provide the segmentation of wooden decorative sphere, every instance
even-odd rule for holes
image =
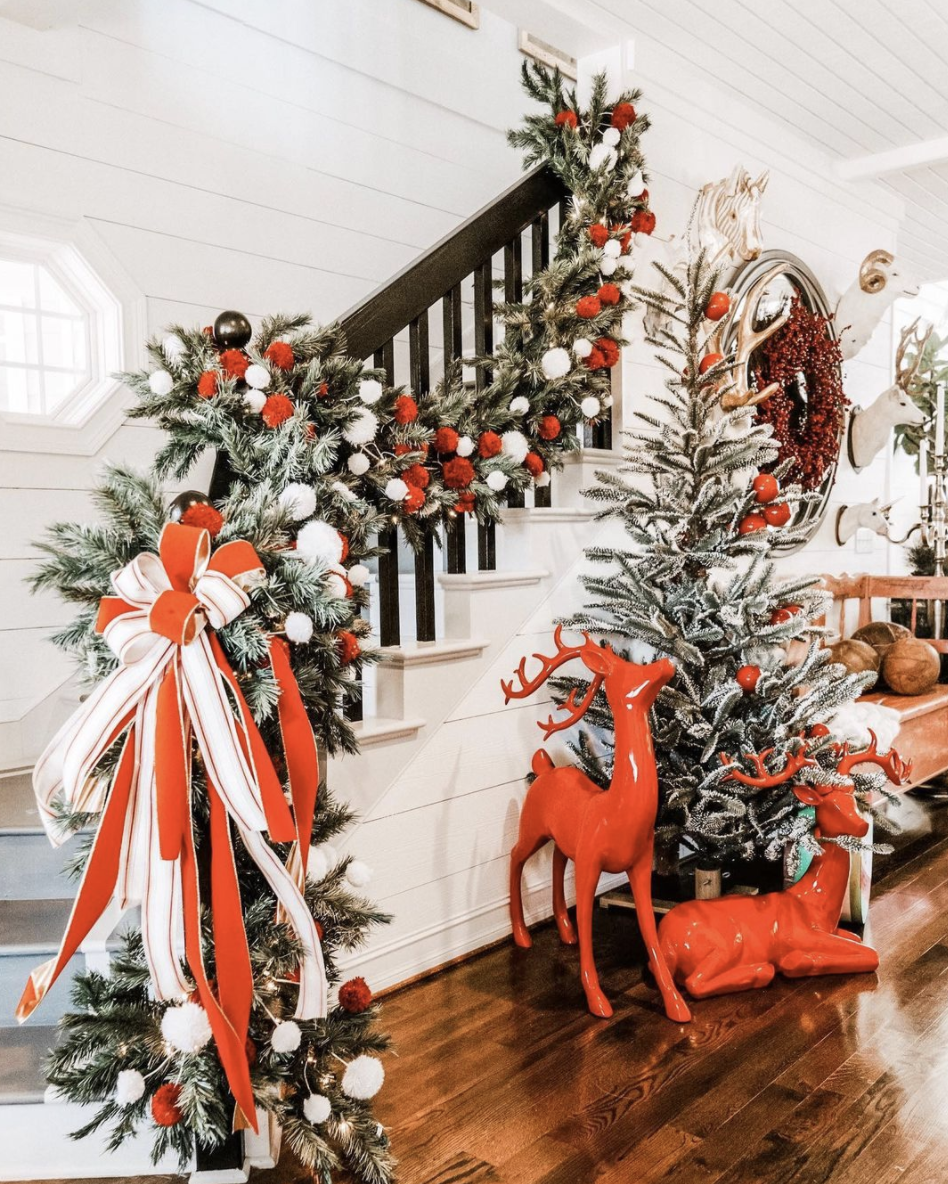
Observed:
[[[900,639],[912,636],[911,631],[904,626],[890,622],[882,621],[874,621],[855,631],[852,635],[852,639],[866,642],[874,648],[883,660],[890,646]]]
[[[850,638],[838,642],[828,647],[830,651],[832,661],[845,667],[848,673],[857,674],[871,671],[875,673],[879,671],[881,660],[879,655],[873,647],[866,642]]]
[[[938,681],[940,670],[940,660],[937,651],[927,642],[909,635],[896,641],[888,648],[882,666],[883,677],[891,690],[898,694],[911,695],[922,695],[932,690]]]

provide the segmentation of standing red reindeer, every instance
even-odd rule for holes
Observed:
[[[679,904],[666,915],[659,928],[660,948],[677,981],[695,998],[766,987],[778,971],[790,978],[827,974],[874,972],[879,962],[877,951],[863,944],[857,936],[838,927],[849,882],[851,854],[834,842],[823,842],[822,852],[799,881],[783,891],[754,897],[728,896]],[[864,751],[851,753],[846,745],[839,747],[838,774],[851,779],[843,786],[794,785],[793,792],[802,804],[815,807],[817,838],[833,839],[845,836],[864,838],[869,824],[860,814],[853,796],[852,768],[868,762],[881,767],[896,786],[911,772],[895,751],[878,754],[875,735],[870,732],[871,746]],[[814,763],[803,750],[790,756],[780,773],[767,774],[764,762],[770,751],[749,757],[758,770],[753,777],[733,768],[729,778],[749,786],[770,787],[790,780],[803,767]]]
[[[571,713],[565,720],[540,723],[545,739],[581,719],[602,686],[614,717],[615,742],[614,775],[608,790],[604,791],[575,767],[555,767],[544,749],[536,751],[531,765],[536,776],[528,791],[520,816],[519,837],[510,857],[510,906],[514,940],[525,949],[532,944],[524,919],[521,892],[522,871],[527,859],[549,841],[553,840],[553,910],[562,942],[574,945],[578,939],[567,910],[563,883],[567,859],[574,860],[582,983],[591,1012],[602,1017],[612,1016],[612,1008],[600,987],[593,956],[592,921],[596,887],[602,872],[626,872],[631,883],[639,925],[668,1017],[682,1023],[692,1017],[676,987],[659,948],[651,897],[651,872],[658,797],[657,775],[648,713],[661,688],[675,675],[675,666],[666,658],[643,666],[622,659],[609,646],[598,646],[585,633],[582,645],[564,646],[561,626],[554,633],[556,654],[549,658],[536,654],[543,666],[536,677],[527,681],[525,657],[517,670],[520,685],[515,691],[512,680],[500,683],[507,699],[524,698],[539,688],[555,670],[579,657],[594,677],[581,703],[573,690],[563,706]]]

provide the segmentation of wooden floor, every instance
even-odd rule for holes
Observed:
[[[560,946],[550,926],[536,931],[534,949],[522,952],[508,944],[389,997],[384,1011],[400,1055],[388,1059],[388,1077],[377,1108],[401,1161],[400,1184],[713,1184],[946,1184],[948,1180],[948,807],[923,808],[908,798],[914,828],[895,855],[879,862],[867,938],[881,951],[879,975],[778,982],[767,990],[697,1003],[691,1025],[675,1026],[659,1011],[657,992],[642,979],[643,953],[633,913],[598,911],[596,935],[600,974],[617,1013],[611,1021],[595,1020],[584,1011],[575,950]],[[260,1184],[308,1179],[288,1162],[275,1171],[254,1174]]]

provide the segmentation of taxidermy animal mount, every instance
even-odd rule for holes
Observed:
[[[900,424],[921,425],[926,418],[912,398],[912,392],[917,383],[924,348],[933,331],[933,325],[921,325],[917,317],[914,322],[902,331],[896,355],[896,382],[881,394],[866,408],[852,408],[848,431],[848,451],[851,464],[857,471],[868,465],[884,446],[893,427]],[[913,346],[914,352],[911,362],[906,362],[906,353],[909,346]]]
[[[890,252],[880,249],[869,252],[860,266],[858,277],[842,295],[836,307],[834,321],[839,333],[839,343],[843,360],[848,360],[856,356],[864,347],[885,313],[898,297],[915,297],[919,291],[919,282]]]
[[[527,697],[542,686],[554,671],[572,659],[580,659],[594,677],[580,703],[573,690],[562,707],[569,712],[565,720],[540,723],[546,738],[580,720],[602,687],[614,716],[615,748],[613,780],[605,791],[573,766],[555,767],[544,749],[537,750],[531,764],[536,777],[529,788],[521,811],[518,840],[512,851],[510,866],[510,913],[515,944],[527,949],[532,943],[523,915],[521,880],[525,861],[548,842],[553,841],[553,908],[559,935],[564,944],[577,944],[577,935],[565,905],[564,874],[568,858],[575,862],[576,910],[582,982],[590,1012],[606,1019],[613,1011],[600,986],[593,956],[592,921],[596,890],[601,872],[626,872],[631,885],[640,929],[668,1017],[680,1023],[692,1018],[659,951],[651,895],[654,829],[658,805],[657,774],[648,713],[660,691],[675,675],[675,666],[666,657],[642,666],[622,658],[608,646],[598,646],[585,633],[582,645],[565,646],[559,625],[554,634],[556,653],[551,657],[535,654],[542,667],[531,680],[526,677],[526,657],[519,663],[517,688],[512,680],[501,683],[506,702]]]
[[[890,524],[888,515],[892,508],[893,502],[880,506],[880,499],[876,498],[872,502],[840,507],[837,513],[835,535],[837,544],[843,546],[852,538],[858,529],[867,529],[884,538],[889,538]]]

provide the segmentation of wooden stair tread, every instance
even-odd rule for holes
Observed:
[[[398,667],[416,666],[480,656],[491,643],[486,640],[464,638],[440,640],[431,642],[410,642],[400,646],[380,647],[379,652],[382,662]]]
[[[476,590],[492,588],[503,588],[534,585],[539,583],[550,575],[549,571],[541,569],[515,571],[501,570],[488,570],[465,573],[439,573],[437,579],[445,590]]]
[[[363,720],[353,723],[352,728],[360,746],[364,748],[376,744],[403,738],[413,738],[427,721],[421,717],[401,719],[381,717],[367,717]]]

